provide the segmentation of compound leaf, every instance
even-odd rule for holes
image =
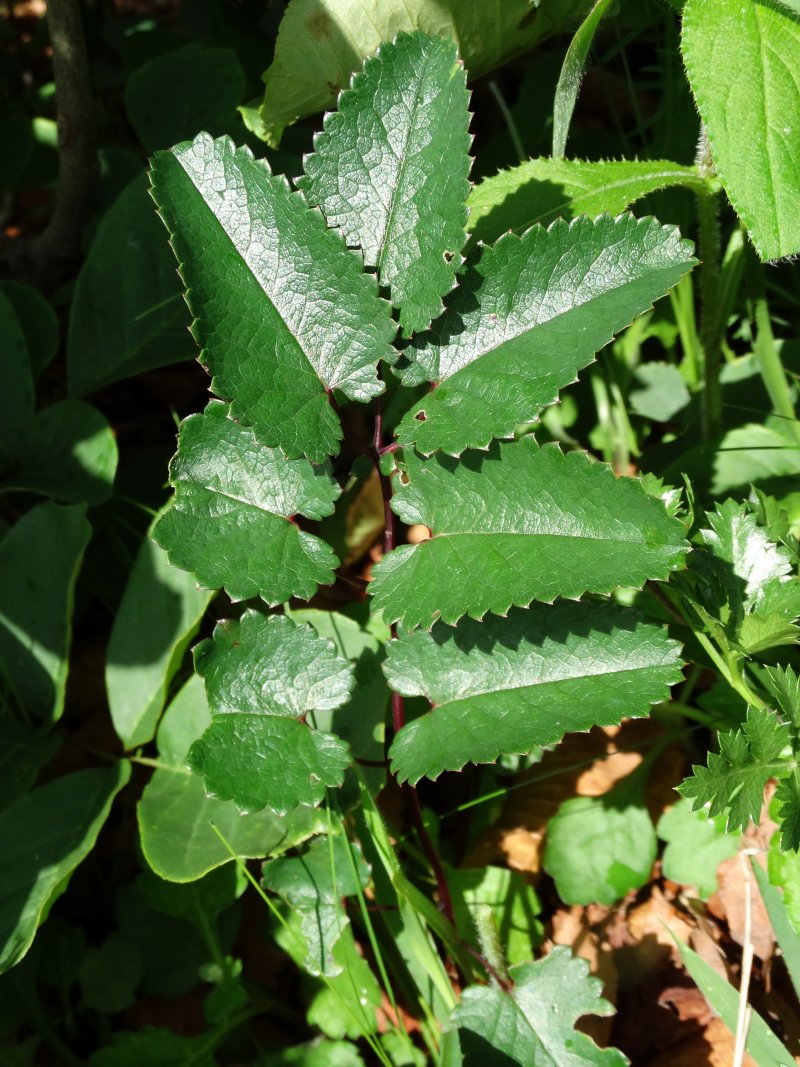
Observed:
[[[628,1061],[616,1048],[600,1049],[591,1038],[575,1029],[575,1022],[583,1015],[611,1015],[615,1009],[601,997],[601,980],[589,976],[589,964],[573,956],[567,948],[557,945],[549,955],[533,963],[523,963],[508,970],[514,985],[511,991],[488,985],[467,987],[451,1017],[449,1029],[457,1028],[464,1066],[493,1063],[538,1067],[623,1067]]]
[[[774,259],[800,251],[800,174],[796,163],[800,144],[800,16],[771,0],[755,0],[744,5],[737,0],[719,0],[711,5],[702,0],[687,0],[683,17],[682,49],[690,85],[706,128],[716,170],[733,205],[747,228],[761,258]]]
[[[350,757],[347,745],[334,735],[311,728],[314,710],[327,711],[347,701],[353,684],[353,666],[336,654],[333,644],[317,636],[309,625],[297,626],[285,616],[265,616],[250,610],[239,620],[218,623],[212,639],[200,643],[195,652],[197,670],[205,680],[212,717],[211,725],[189,751],[188,764],[204,777],[208,794],[235,802],[241,811],[252,812],[265,807],[282,814],[300,805],[315,806],[323,799],[326,788],[340,786]]]
[[[273,606],[294,596],[309,599],[319,584],[332,584],[336,557],[324,541],[301,530],[291,519],[296,513],[314,519],[332,513],[339,490],[325,468],[315,468],[305,459],[287,460],[282,451],[259,444],[252,431],[229,418],[227,406],[212,401],[202,415],[193,415],[182,422],[177,453],[170,466],[171,481],[176,490],[172,504],[154,528],[153,539],[167,551],[171,564],[193,572],[200,583],[210,589],[223,587],[234,600],[260,596]]]
[[[366,401],[384,391],[375,369],[380,359],[394,360],[391,342],[396,331],[388,304],[378,297],[376,278],[363,272],[359,255],[347,249],[342,236],[328,228],[320,212],[309,208],[300,192],[292,192],[285,177],[272,174],[265,160],[255,160],[248,148],[236,148],[230,140],[203,135],[154,156],[151,174],[153,194],[169,232],[196,320],[194,328],[204,364],[212,376],[212,391],[230,402],[232,416],[253,427],[256,437],[268,445],[281,447],[290,458],[305,455],[317,462],[338,451],[342,430],[328,397],[334,388],[355,400]]]
[[[403,546],[386,556],[374,569],[370,590],[387,623],[399,620],[409,629],[421,625],[430,627],[437,618],[454,624],[464,613],[478,619],[488,612],[504,614],[511,605],[527,606],[533,599],[551,601],[557,596],[577,597],[585,592],[606,593],[621,585],[642,586],[647,579],[665,579],[682,561],[688,548],[680,522],[668,515],[660,501],[647,495],[635,479],[616,478],[609,467],[591,463],[585,452],[562,453],[556,444],[540,448],[530,436],[517,442],[493,444],[488,452],[468,452],[458,460],[440,454],[426,460],[409,450],[392,501],[393,510],[408,524],[425,524],[434,536],[416,545]]]
[[[487,447],[492,438],[511,437],[517,424],[533,422],[605,343],[678,282],[694,263],[689,242],[683,241],[677,229],[649,219],[599,217],[554,222],[547,230],[536,226],[520,237],[509,233],[491,247],[481,248],[478,257],[462,272],[461,283],[442,317],[404,353],[411,362],[403,374],[407,386],[430,381],[437,386],[408,412],[397,429],[400,444],[413,444],[426,454],[440,449],[455,456],[468,447]]]
[[[300,807],[283,817],[266,810],[243,816],[232,802],[206,796],[202,778],[188,770],[185,763],[190,746],[212,722],[202,680],[194,674],[178,693],[165,712],[157,736],[159,766],[144,791],[137,810],[142,851],[150,866],[161,878],[177,882],[192,882],[236,857],[253,858],[279,854],[324,829],[325,822],[318,812]]]
[[[384,670],[393,689],[407,696],[426,696],[434,708],[400,729],[390,750],[392,766],[401,781],[436,777],[445,770],[460,770],[467,762],[488,763],[502,754],[526,753],[535,746],[557,743],[565,733],[618,723],[623,716],[644,716],[650,705],[667,697],[669,685],[681,679],[678,647],[659,627],[642,622],[637,614],[609,604],[560,602],[554,605],[535,605],[528,610],[512,609],[507,618],[490,616],[482,622],[463,618],[455,629],[438,622],[430,633],[419,630],[391,642]]]
[[[389,288],[404,334],[424,329],[443,311],[441,297],[453,287],[465,238],[469,164],[468,103],[464,72],[452,40],[419,34],[400,34],[394,43],[386,43],[353,79],[352,88],[340,96],[337,111],[326,116],[324,130],[315,138],[315,153],[305,160],[306,177],[300,184],[309,201],[322,209],[329,223],[341,228],[349,244],[362,248],[366,265],[376,268],[381,285]]]
[[[508,231],[522,232],[537,222],[547,226],[559,217],[569,221],[579,215],[597,216],[606,213],[615,217],[649,193],[672,186],[706,187],[695,167],[682,165],[666,160],[624,160],[590,161],[543,157],[527,161],[484,179],[473,187],[468,198],[469,218],[467,229],[479,240],[490,243]]]
[[[310,974],[335,976],[343,970],[333,958],[332,952],[349,921],[342,903],[343,899],[366,887],[369,881],[369,869],[363,860],[358,845],[347,840],[338,832],[316,838],[301,855],[280,858],[265,863],[262,882],[264,887],[280,895],[299,917],[301,930],[306,942],[305,968]]]
[[[707,767],[694,765],[692,777],[686,779],[679,788],[681,795],[694,799],[693,811],[707,805],[710,819],[727,810],[726,830],[746,830],[751,819],[758,824],[763,801],[764,788],[770,778],[785,775],[791,766],[781,755],[790,738],[788,725],[781,722],[773,712],[749,706],[746,721],[740,729],[718,735],[720,752],[709,754]]]

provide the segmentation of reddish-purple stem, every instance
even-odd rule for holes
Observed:
[[[414,787],[406,783],[403,788],[408,798],[413,823],[422,848],[430,864],[436,879],[441,910],[451,924],[455,927],[455,917],[452,900],[441,860],[424,823],[418,795]],[[383,445],[382,399],[378,397],[373,436],[373,458],[379,473],[384,509],[384,554],[391,552],[396,547],[396,519],[391,507],[392,488],[390,477],[381,471],[380,457],[391,449]],[[404,702],[402,695],[393,692],[391,697],[392,721],[395,734],[405,725]],[[391,636],[396,637],[396,625],[391,626]]]

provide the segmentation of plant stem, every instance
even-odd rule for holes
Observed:
[[[422,848],[431,866],[436,880],[441,909],[450,923],[455,927],[455,918],[452,900],[441,860],[425,825],[417,790],[407,782],[403,787],[408,798],[413,823]],[[383,440],[383,419],[382,398],[378,398],[374,425],[373,446],[373,459],[379,474],[384,506],[384,554],[391,552],[396,546],[396,517],[391,507],[392,487],[390,477],[381,470],[381,457],[385,452]],[[391,700],[393,729],[396,735],[405,724],[404,700],[401,694],[392,691]],[[391,638],[396,637],[396,624],[391,626]]]
[[[700,274],[700,340],[704,357],[703,437],[705,441],[716,439],[721,434],[721,413],[722,409],[720,381],[721,347],[721,329],[719,310],[720,227],[719,222],[719,193],[710,188],[697,192],[697,208],[699,229],[698,242],[701,261]],[[695,163],[702,177],[710,179],[714,172],[706,128],[702,124]]]
[[[50,281],[57,277],[63,266],[79,253],[83,228],[90,202],[97,171],[94,113],[85,43],[78,0],[47,0],[47,18],[52,46],[57,109],[59,160],[59,178],[54,212],[46,228],[36,240],[32,250],[32,266],[38,277]]]

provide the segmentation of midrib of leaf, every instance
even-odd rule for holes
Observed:
[[[545,531],[508,531],[499,529],[497,530],[465,531],[443,531],[433,535],[421,544],[448,539],[471,537],[469,538],[489,537],[495,539],[499,537],[508,538],[514,538],[518,537],[528,540],[532,538],[548,538],[552,540],[568,542],[575,541],[589,541],[613,545],[621,543],[626,544],[643,544],[641,538],[633,537],[604,537],[582,532],[571,534],[562,534]],[[674,551],[681,546],[671,544],[664,544],[656,547]]]
[[[283,520],[293,525],[291,516],[286,516],[255,503],[251,500],[246,499],[204,484],[206,483],[188,482],[183,484],[187,485],[190,490],[195,489],[199,485],[206,491],[212,494],[249,508],[261,514]]]
[[[420,94],[420,85],[424,78],[419,76],[415,89],[411,116],[403,146],[403,150],[399,159],[399,167],[397,173],[397,178],[391,194],[389,210],[380,247],[380,251],[376,268],[380,277],[383,268],[384,258],[389,246],[392,235],[397,207],[398,195],[402,186],[409,159],[408,145],[412,140],[412,134],[416,134],[416,124],[418,117]],[[430,64],[430,58],[426,54],[424,66],[425,75]],[[391,146],[387,133],[387,145]]]
[[[211,216],[235,253],[246,266],[250,275],[281,322],[296,349],[306,361],[315,376],[327,393],[336,386],[336,382],[326,383],[321,376],[320,369],[311,358],[287,321],[281,309],[267,290],[252,267],[249,256],[242,251],[212,206],[211,198],[207,201],[196,184],[193,176],[184,164],[183,155],[173,152],[188,180],[192,195]],[[296,191],[290,195],[300,196]]]

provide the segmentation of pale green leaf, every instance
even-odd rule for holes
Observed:
[[[346,1041],[321,1040],[266,1054],[259,1062],[259,1067],[365,1067],[364,1061],[356,1045]]]
[[[404,352],[410,363],[403,375],[407,386],[429,381],[437,386],[405,415],[396,432],[400,444],[414,443],[421,452],[444,451],[455,455],[469,447],[486,447],[493,438],[512,437],[517,424],[535,421],[542,411],[612,337],[673,287],[694,263],[690,247],[673,227],[663,227],[654,220],[603,216],[595,220],[580,218],[569,224],[557,220],[548,230],[535,226],[521,237],[509,233],[492,247],[481,248],[479,257],[462,272],[461,284],[433,329]]]
[[[718,734],[720,753],[709,753],[707,767],[696,765],[692,767],[693,775],[685,780],[678,790],[682,795],[694,799],[693,810],[707,806],[710,818],[727,811],[726,829],[746,830],[751,820],[758,823],[763,802],[764,789],[769,779],[787,773],[787,759],[781,756],[790,739],[788,726],[781,723],[775,714],[765,709],[749,707],[745,724],[739,730]]]
[[[399,32],[419,30],[434,36],[452,37],[458,44],[462,59],[473,78],[484,74],[580,19],[588,6],[588,0],[549,0],[544,4],[531,5],[530,0],[383,0],[366,4],[361,0],[291,0],[280,26],[272,64],[264,75],[265,87],[261,135],[275,148],[286,126],[333,105],[338,91],[348,86],[351,74],[386,41],[391,41]]]
[[[685,967],[713,1009],[719,1016],[732,1034],[737,1034],[740,995],[739,990],[728,982],[713,967],[687,946],[675,940]],[[760,1015],[750,1010],[744,1049],[759,1067],[790,1067],[795,1058],[783,1045]]]
[[[647,194],[671,186],[705,187],[696,169],[666,160],[621,160],[593,161],[558,159],[542,157],[525,161],[514,167],[482,180],[473,187],[468,198],[470,212],[467,227],[476,239],[491,243],[508,231],[522,232],[537,222],[547,226],[558,218],[568,221],[579,215],[597,216],[603,214],[618,215]]]
[[[390,751],[392,766],[401,781],[436,777],[445,770],[460,770],[467,762],[488,763],[502,754],[529,752],[535,745],[556,744],[565,733],[618,723],[623,716],[643,716],[652,704],[668,697],[668,686],[681,678],[678,647],[661,628],[642,622],[637,614],[607,604],[563,602],[552,605],[535,605],[528,610],[512,609],[506,619],[490,616],[481,623],[465,618],[453,629],[438,622],[431,633],[419,630],[391,642],[384,670],[393,689],[407,696],[426,696],[434,708],[400,729]]]
[[[346,703],[353,684],[352,664],[338,656],[332,644],[317,636],[309,626],[297,626],[285,616],[265,616],[250,610],[238,620],[219,623],[212,638],[200,644],[194,653],[197,669],[205,681],[212,714],[212,723],[190,750],[188,762],[193,769],[203,775],[208,793],[223,800],[233,800],[241,811],[251,812],[266,807],[282,814],[300,805],[314,806],[322,801],[326,788],[341,785],[344,771],[351,761],[348,746],[337,737],[312,727],[314,709],[329,710]]]
[[[102,219],[76,283],[66,348],[69,390],[72,395],[83,395],[113,381],[190,357],[196,350],[187,329],[191,321],[181,294],[181,285],[165,235],[147,192],[146,177],[140,176],[123,191]]]
[[[177,882],[191,882],[235,858],[258,858],[268,855],[276,855],[324,829],[325,819],[316,811],[301,807],[281,818],[268,810],[243,816],[232,802],[217,800],[206,795],[202,778],[188,771],[185,760],[192,743],[211,723],[202,680],[195,674],[173,700],[163,718],[157,735],[159,766],[144,791],[137,810],[142,852],[152,869],[162,878]]]
[[[797,996],[800,997],[800,936],[792,924],[782,891],[772,884],[766,870],[755,856],[751,856],[750,860],[760,893]]]
[[[680,371],[675,365],[663,362],[649,362],[640,365],[634,372],[632,386],[628,395],[631,410],[642,417],[661,422],[667,422],[688,405],[691,397]]]
[[[602,982],[589,975],[589,963],[572,955],[567,948],[556,946],[549,955],[534,963],[525,963],[509,969],[514,988],[508,993],[495,985],[467,987],[452,1014],[448,1029],[457,1029],[464,1067],[492,1064],[545,1067],[623,1067],[629,1061],[615,1048],[600,1049],[590,1037],[575,1029],[576,1020],[585,1015],[611,1015],[614,1009],[601,995]]]
[[[359,255],[347,249],[341,234],[329,229],[320,213],[308,207],[301,193],[292,192],[285,177],[272,174],[265,160],[255,160],[248,148],[236,148],[229,139],[201,135],[153,158],[151,175],[153,194],[169,232],[195,318],[194,330],[214,393],[231,402],[232,416],[253,427],[257,438],[270,446],[279,446],[291,457],[306,455],[317,462],[338,451],[342,430],[328,397],[335,388],[349,398],[366,401],[384,391],[375,369],[380,359],[394,360],[391,342],[396,331],[388,303],[378,297],[376,278],[363,272]]]
[[[591,463],[585,452],[562,453],[556,444],[540,447],[529,437],[516,442],[492,445],[488,452],[467,452],[458,460],[439,455],[426,460],[411,450],[404,455],[392,502],[393,510],[408,524],[422,524],[432,529],[433,538],[390,552],[375,568],[369,590],[387,622],[401,620],[407,628],[432,625],[437,618],[454,624],[464,613],[478,619],[488,612],[504,614],[511,605],[526,607],[533,599],[551,601],[558,596],[575,598],[587,591],[606,594],[619,586],[642,586],[647,579],[664,579],[681,564],[688,549],[681,523],[667,514],[661,502],[646,494],[637,480],[616,478],[609,467]]]
[[[20,435],[19,461],[14,470],[0,485],[0,491],[21,490],[52,497],[67,503],[86,503],[93,506],[102,503],[111,495],[118,459],[118,451],[115,436],[105,417],[95,408],[80,399],[67,398],[44,409],[32,418]]]
[[[404,334],[427,328],[443,309],[441,297],[453,288],[464,242],[469,168],[468,102],[464,73],[452,41],[418,34],[398,36],[394,43],[386,43],[353,79],[352,88],[340,96],[337,111],[326,116],[323,132],[315,137],[315,152],[304,161],[305,179],[299,182],[310,203],[320,206],[329,224],[341,228],[349,245],[362,249],[366,266],[376,268],[381,285],[389,289]]]
[[[233,132],[238,118],[237,109],[245,92],[245,76],[235,52],[230,48],[208,47],[194,43],[182,48],[170,50],[154,57],[134,71],[126,81],[124,100],[129,120],[146,151],[150,153],[159,149],[167,149],[178,142],[192,137],[201,129],[215,136]]]
[[[314,468],[306,459],[287,460],[281,451],[259,444],[251,431],[228,417],[226,405],[211,401],[204,414],[188,417],[181,426],[178,451],[169,470],[176,493],[171,505],[153,530],[154,539],[167,553],[172,564],[192,572],[203,586],[214,589],[222,587],[236,600],[260,596],[273,606],[294,596],[309,599],[319,584],[332,584],[336,557],[325,542],[301,529],[291,520],[296,513],[315,519],[331,513],[340,490],[325,468]]]
[[[303,966],[312,975],[338,975],[342,969],[331,954],[349,921],[342,903],[343,898],[356,894],[369,883],[369,868],[364,862],[358,845],[347,841],[338,832],[316,838],[300,855],[275,859],[264,865],[262,881],[263,886],[282,897],[299,918],[301,932],[306,944],[306,954]]]
[[[85,507],[77,505],[66,507],[47,502],[28,511],[0,541],[0,673],[13,700],[25,715],[48,721],[59,719],[63,709],[71,637],[74,587],[91,530],[85,516]]]
[[[124,760],[109,768],[78,771],[54,780],[28,794],[7,809],[0,817],[0,853],[4,858],[4,873],[0,899],[0,972],[14,966],[27,953],[50,900],[94,846],[98,834],[107,817],[114,797],[130,778],[130,765]]]
[[[562,803],[547,826],[544,869],[554,879],[559,897],[568,905],[596,903],[611,905],[622,899],[630,890],[640,888],[648,882],[657,851],[656,834],[648,812],[641,799],[622,786],[601,797],[573,797]]]
[[[552,156],[556,159],[561,159],[564,155],[571,120],[589,50],[600,22],[615,0],[596,0],[575,34],[566,53],[556,89],[553,110],[553,125]]]
[[[453,902],[457,929],[460,936],[477,950],[482,948],[476,930],[479,914],[488,910],[497,933],[505,962],[512,965],[530,960],[543,935],[542,923],[536,918],[541,913],[541,906],[535,891],[525,875],[518,871],[499,866],[450,868],[446,868],[447,881]]]
[[[687,0],[683,18],[682,49],[689,81],[706,128],[716,170],[733,205],[743,221],[761,258],[770,260],[800,252],[800,173],[797,166],[800,144],[800,16],[771,0],[714,0]]]
[[[662,863],[665,877],[681,885],[696,887],[701,899],[706,899],[718,890],[717,869],[722,862],[737,853],[741,839],[740,833],[726,833],[724,814],[710,819],[704,810],[693,810],[691,799],[683,797],[660,817],[657,827],[658,836],[667,843],[664,851]]]
[[[138,552],[113,623],[107,651],[105,677],[111,718],[117,733],[127,750],[151,741],[166,700],[168,687],[213,595],[207,590],[199,588],[191,574],[169,565],[166,553],[153,542],[148,531]]]
[[[782,851],[780,845],[780,835],[775,832],[770,842],[768,856],[768,870],[770,882],[782,891],[783,901],[788,918],[795,932],[800,936],[800,853],[796,850]],[[800,975],[800,967],[797,974]]]

